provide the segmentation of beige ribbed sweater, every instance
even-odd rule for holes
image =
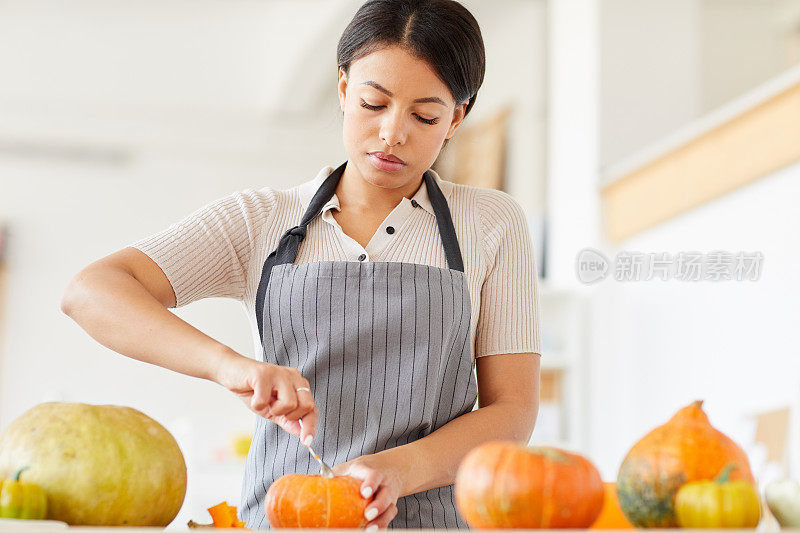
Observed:
[[[326,166],[312,180],[287,190],[268,188],[241,190],[209,203],[161,231],[129,244],[145,253],[157,263],[172,284],[179,308],[202,298],[227,297],[241,301],[250,322],[256,358],[263,356],[255,314],[255,298],[264,262],[286,230],[298,224],[312,196],[334,167]],[[541,353],[537,276],[532,243],[523,210],[513,198],[504,192],[455,184],[442,179],[432,171],[449,205],[463,257],[472,305],[471,336],[474,357],[507,353]],[[362,255],[369,261],[406,262],[448,268],[424,181],[412,199],[406,198],[388,215],[365,248],[343,232],[331,213],[339,204],[336,195],[325,205],[322,216],[313,220],[298,253],[297,264],[319,261],[358,261]]]

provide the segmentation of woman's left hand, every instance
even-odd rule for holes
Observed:
[[[401,465],[392,464],[387,455],[373,454],[362,456],[347,462],[331,467],[335,475],[347,475],[362,480],[361,491],[363,497],[370,498],[374,493],[374,498],[365,509],[365,516],[368,521],[367,528],[376,529],[370,527],[386,528],[391,521],[397,514],[396,502],[400,496],[402,488],[402,469]]]

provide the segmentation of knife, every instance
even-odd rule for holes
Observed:
[[[321,458],[312,448],[310,445],[306,446],[312,456],[318,461],[321,467],[321,476],[327,478],[331,478],[336,477],[332,470]],[[298,419],[302,430],[303,427],[303,423],[302,419]]]

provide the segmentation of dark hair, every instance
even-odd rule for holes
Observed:
[[[340,38],[337,49],[338,67],[348,74],[352,62],[379,49],[394,45],[398,45],[416,57],[427,62],[449,89],[457,105],[468,102],[465,112],[465,117],[473,106],[479,89],[483,82],[485,70],[485,50],[479,25],[470,12],[456,0],[368,0],[358,10]]]

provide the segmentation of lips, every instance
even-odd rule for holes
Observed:
[[[374,155],[384,160],[400,164],[406,164],[403,160],[393,155],[385,153],[381,151],[371,152],[370,154]]]

